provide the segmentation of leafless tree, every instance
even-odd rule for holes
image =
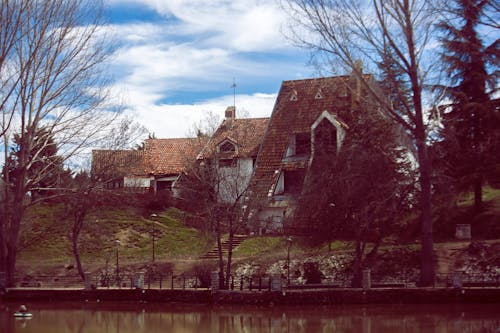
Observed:
[[[202,148],[197,160],[192,162],[180,181],[180,193],[182,200],[189,202],[190,208],[203,219],[205,231],[215,237],[218,251],[219,286],[224,289],[229,288],[231,273],[234,237],[245,228],[243,221],[243,212],[244,198],[247,192],[251,175],[245,165],[245,156],[232,152],[224,153],[217,147],[226,136],[220,134],[225,132],[225,127],[228,123],[223,122],[208,142]],[[231,132],[231,139],[243,144],[253,134],[256,129],[253,125],[241,127]],[[223,240],[227,236],[227,254],[223,248]],[[252,163],[251,157],[247,162]]]
[[[106,152],[99,162],[99,177],[92,173],[97,171],[82,169],[73,179],[73,183],[68,185],[61,197],[62,203],[64,201],[66,214],[71,223],[71,231],[69,236],[72,246],[72,251],[78,272],[82,279],[86,279],[78,245],[81,232],[84,227],[88,213],[100,205],[118,205],[122,202],[130,202],[136,193],[106,188],[103,184],[113,180],[118,176],[123,177],[128,175],[126,169],[130,170],[136,165],[143,163],[141,152],[129,149],[130,154],[123,154],[123,149],[132,147],[146,132],[143,127],[135,123],[130,119],[122,119],[111,131],[101,148],[107,148]]]
[[[1,137],[5,152],[5,163],[8,163],[7,155],[12,144],[10,135],[15,134],[19,136],[15,179],[10,179],[7,172],[3,176],[5,182],[0,247],[0,270],[6,270],[7,285],[13,284],[20,225],[31,191],[44,189],[36,188],[39,178],[49,171],[49,166],[30,177],[30,169],[41,156],[44,141],[48,143],[51,137],[55,140],[59,153],[65,162],[73,158],[85,149],[96,144],[108,133],[109,127],[118,116],[117,109],[109,103],[106,77],[103,64],[110,53],[109,39],[102,27],[102,6],[99,0],[55,0],[51,1],[33,0],[2,1],[2,26],[8,25],[9,31],[2,29],[1,72],[2,85],[13,88],[0,91],[0,98],[2,102]],[[46,138],[37,138],[36,134],[42,126],[46,132]]]
[[[421,284],[430,285],[434,279],[433,244],[431,210],[431,184],[430,177],[431,169],[428,156],[428,148],[426,143],[428,131],[424,106],[424,89],[430,78],[434,64],[432,58],[433,32],[436,14],[431,1],[423,0],[282,0],[281,4],[289,15],[291,36],[298,44],[312,49],[318,57],[324,57],[330,65],[342,66],[353,71],[364,83],[382,109],[409,132],[414,140],[417,152],[420,194],[422,255],[421,270]],[[390,98],[380,98],[380,94],[364,81],[364,77],[356,63],[361,58],[371,72],[381,72],[387,88],[391,89],[388,94]]]

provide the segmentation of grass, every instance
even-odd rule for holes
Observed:
[[[287,247],[286,240],[282,237],[255,237],[246,240],[243,242],[235,249],[233,253],[235,257],[248,257],[255,256],[266,253],[270,253],[274,251],[279,251]]]
[[[118,249],[120,258],[124,262],[149,262],[152,258],[152,236],[153,224],[156,231],[155,246],[155,255],[157,259],[165,261],[194,256],[204,253],[208,246],[207,241],[198,230],[184,225],[182,218],[184,213],[175,209],[170,209],[159,213],[157,217],[145,218],[133,209],[129,208],[102,208],[90,212],[86,218],[85,224],[80,235],[78,245],[82,260],[87,265],[99,265],[113,257],[116,253],[115,240],[119,239],[121,243]],[[20,266],[40,266],[63,265],[74,262],[71,247],[70,237],[72,224],[71,218],[65,215],[62,205],[56,205],[42,204],[30,209],[23,220],[20,241],[21,246],[18,255],[18,262]]]
[[[483,199],[484,203],[493,201],[500,202],[500,189],[496,189],[486,185],[483,189]],[[474,192],[468,192],[463,194],[458,198],[457,203],[457,207],[469,207],[473,206],[474,202]],[[498,210],[498,213],[500,213],[500,209],[499,205],[495,205]]]

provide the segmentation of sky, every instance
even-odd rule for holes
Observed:
[[[238,115],[249,117],[266,117],[270,115],[282,81],[312,77],[315,69],[308,65],[309,56],[307,51],[294,46],[282,33],[286,18],[274,0],[105,0],[105,13],[112,32],[117,41],[117,47],[110,61],[109,69],[114,80],[112,91],[119,96],[125,108],[125,112],[158,138],[184,137],[191,133],[194,125],[205,119],[210,112],[222,119],[227,106],[233,105],[234,96]],[[237,85],[233,91],[233,82]]]

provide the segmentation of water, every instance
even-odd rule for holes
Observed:
[[[26,304],[33,315],[32,319],[17,319],[12,316],[20,303],[0,304],[0,333],[22,332],[51,333],[63,332],[68,333],[118,333],[145,332],[149,333],[164,332],[174,333],[209,332],[242,332],[291,332],[295,333],[324,332],[363,332],[370,333],[385,332],[442,332],[500,332],[500,305],[394,305],[346,306],[266,307],[228,306],[206,306],[136,303],[40,303]]]

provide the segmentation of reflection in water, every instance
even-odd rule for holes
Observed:
[[[12,314],[20,304],[0,304],[0,332],[6,333],[21,332],[51,333],[56,332],[83,333],[175,332],[179,333],[204,332],[236,333],[259,332],[292,332],[296,333],[325,332],[362,332],[366,333],[387,332],[464,332],[500,332],[500,319],[498,319],[498,307],[494,305],[432,305],[418,306],[396,305],[358,306],[257,307],[196,306],[136,303],[58,303],[54,304],[44,303],[29,304],[29,310],[34,314],[31,320],[13,318]]]

